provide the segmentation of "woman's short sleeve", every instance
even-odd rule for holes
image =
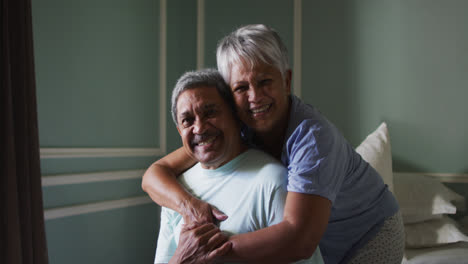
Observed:
[[[349,160],[351,155],[348,150],[346,141],[335,127],[326,121],[309,120],[303,120],[286,141],[286,158],[283,162],[287,164],[288,172],[288,191],[295,192],[319,195],[328,199],[333,203],[346,177]]]

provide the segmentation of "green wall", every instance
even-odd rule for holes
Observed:
[[[389,125],[395,171],[407,171],[457,173],[468,173],[468,141],[465,137],[468,133],[467,110],[465,101],[468,96],[468,32],[465,27],[468,23],[468,2],[452,0],[444,1],[357,0],[353,1],[304,1],[303,16],[303,85],[302,89],[303,99],[317,106],[338,126],[353,145],[357,145],[384,120]]]
[[[244,25],[261,23],[269,25],[278,31],[286,45],[288,51],[292,54],[293,46],[293,1],[273,0],[268,1],[262,0],[249,0],[227,1],[205,0],[206,7],[205,12],[205,66],[208,67],[216,68],[216,45],[220,39],[237,28]],[[290,62],[292,66],[292,56],[290,56]]]
[[[468,2],[451,0],[442,2],[438,1],[409,1],[398,8],[401,12],[400,35],[399,47],[401,51],[400,56],[401,62],[393,68],[399,68],[398,75],[392,76],[399,81],[400,86],[392,92],[387,100],[397,103],[393,108],[387,108],[385,114],[393,128],[393,134],[397,140],[393,140],[396,150],[393,154],[401,167],[427,171],[451,172],[456,173],[468,172],[468,141],[466,137],[468,130],[466,99],[468,95],[468,32],[465,27],[468,23],[468,17],[465,12],[468,8]]]
[[[302,2],[302,88],[302,99],[315,105],[340,128],[351,143],[357,145],[384,120],[389,124],[395,171],[468,173],[468,142],[464,137],[468,132],[467,112],[463,100],[468,97],[468,33],[464,28],[468,21],[464,10],[468,10],[468,2],[452,0],[444,1],[363,0],[341,1],[316,0]],[[181,145],[170,115],[170,92],[178,77],[186,71],[195,69],[197,64],[197,1],[167,0],[166,99],[166,127],[159,127],[160,71],[160,1],[146,0],[124,0],[74,1],[43,0],[32,1],[40,140],[41,148],[88,148],[92,147],[123,148],[127,147],[154,148],[160,147],[159,136],[166,131],[166,152],[171,151]],[[159,220],[159,208],[151,203],[48,220],[46,226],[50,263],[149,263],[153,260]],[[252,23],[265,23],[277,29],[289,49],[291,66],[293,65],[294,1],[275,0],[225,1],[204,0],[204,59],[206,67],[215,67],[215,47],[220,38],[239,26]],[[140,189],[141,179],[119,180],[50,186],[43,187],[45,209],[115,200],[145,195]],[[143,157],[41,158],[42,176],[79,173],[141,169],[148,167],[158,156]]]
[[[157,102],[158,94],[157,84],[159,68],[158,62],[159,32],[159,7],[157,1],[147,0],[130,1],[126,0],[108,1],[70,1],[44,0],[35,4],[35,45],[40,51],[36,55],[37,68],[36,72],[38,85],[41,90],[38,94],[40,119],[40,141],[43,146],[92,147],[149,147],[158,145],[158,106]]]
[[[156,242],[155,238],[157,234],[158,225],[154,222],[160,217],[152,204],[147,205],[135,206],[117,210],[112,210],[57,219],[50,220],[46,221],[46,228],[48,244],[49,263],[149,263],[153,263]]]

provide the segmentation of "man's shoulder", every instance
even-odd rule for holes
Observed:
[[[259,169],[265,166],[278,166],[282,168],[284,168],[283,164],[278,160],[269,154],[263,151],[254,148],[250,148],[247,152],[245,161],[250,164],[252,164],[258,167]]]
[[[201,166],[200,162],[198,162],[190,168],[185,171],[180,175],[183,175],[197,173],[201,170],[202,167]]]
[[[281,162],[276,159],[272,156],[262,151],[255,149],[249,149],[249,157],[245,160],[249,163],[249,167],[255,171],[256,178],[263,183],[271,183],[277,185],[283,184],[287,177],[287,170]]]
[[[257,181],[260,185],[263,182],[270,182],[274,184],[278,182],[282,183],[282,179],[287,177],[287,171],[283,164],[269,154],[257,149],[250,148],[236,157],[227,164],[226,164],[214,171],[208,171],[202,168],[200,163],[195,164],[194,166],[183,173],[178,179],[184,186],[189,187],[197,186],[202,182],[208,178],[213,179],[223,177],[236,177],[244,178],[253,184]]]
[[[246,151],[246,155],[250,158],[256,158],[260,160],[263,163],[271,162],[272,163],[278,162],[274,157],[264,151],[260,150],[256,148],[250,148]]]

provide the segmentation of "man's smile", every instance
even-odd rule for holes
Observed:
[[[213,142],[217,137],[218,136],[214,136],[210,137],[204,140],[205,141],[201,141],[197,143],[195,144],[199,146],[204,146],[209,144]]]

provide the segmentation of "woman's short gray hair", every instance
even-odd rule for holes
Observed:
[[[235,64],[243,64],[252,68],[262,62],[273,66],[281,72],[283,79],[285,78],[286,72],[290,69],[288,61],[287,50],[278,33],[273,29],[261,24],[255,24],[242,27],[236,30],[222,39],[218,44],[216,58],[217,56],[217,67],[226,82],[230,84],[231,67]]]
[[[180,94],[189,89],[204,87],[215,87],[222,99],[229,105],[233,112],[233,115],[235,115],[235,106],[233,96],[228,85],[225,82],[223,78],[217,70],[213,69],[203,69],[205,70],[194,71],[190,71],[183,74],[178,80],[172,92],[171,105],[172,118],[177,126],[177,102]]]

